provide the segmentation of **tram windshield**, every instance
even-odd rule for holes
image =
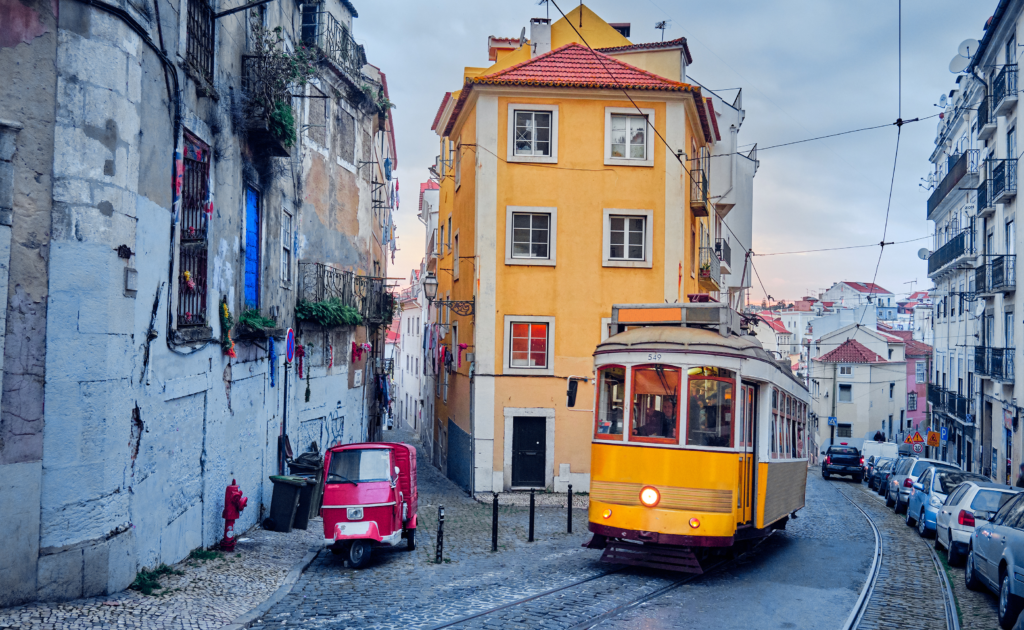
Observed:
[[[599,384],[597,431],[598,437],[614,437],[620,439],[623,433],[623,425],[625,398],[625,377],[626,372],[624,367],[613,366],[600,369]]]
[[[660,365],[638,367],[633,369],[633,404],[631,428],[631,437],[635,437],[642,441],[646,439],[652,441],[676,441],[677,435],[679,388],[681,369]]]
[[[689,446],[732,447],[733,412],[734,406],[733,381],[717,377],[708,377],[702,373],[689,378],[689,405],[687,439],[686,444]]]

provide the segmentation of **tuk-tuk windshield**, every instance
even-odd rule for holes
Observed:
[[[331,457],[327,483],[386,481],[391,481],[389,451],[384,449],[367,449],[365,450],[346,450],[334,452]]]

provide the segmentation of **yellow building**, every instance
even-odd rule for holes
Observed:
[[[583,5],[555,23],[533,19],[530,41],[489,38],[490,68],[466,68],[463,89],[445,96],[433,126],[441,139],[439,212],[432,265],[438,284],[436,300],[473,302],[474,313],[463,316],[435,302],[433,321],[440,325],[440,344],[452,354],[451,367],[439,373],[433,438],[435,463],[463,487],[482,492],[534,487],[563,492],[571,482],[575,491],[588,491],[594,391],[593,351],[607,335],[612,304],[718,299],[718,260],[714,254],[707,181],[710,151],[717,132],[712,106],[697,86],[681,82],[690,59],[685,40],[635,45]],[[580,378],[576,406],[567,407],[567,382]]]

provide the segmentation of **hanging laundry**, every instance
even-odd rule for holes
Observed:
[[[460,343],[458,346],[458,357],[457,366],[461,369],[461,364],[462,352],[468,348],[468,344],[464,343]]]

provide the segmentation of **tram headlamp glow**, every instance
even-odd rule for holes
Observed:
[[[648,507],[654,507],[660,502],[660,494],[656,488],[649,486],[645,486],[640,492],[639,498],[642,504]]]
[[[698,518],[694,517],[689,519],[689,524],[691,528],[695,529],[699,528],[700,524],[700,522]]]
[[[607,509],[603,511],[602,516],[604,519],[608,519],[612,515],[612,511],[611,509]]]

